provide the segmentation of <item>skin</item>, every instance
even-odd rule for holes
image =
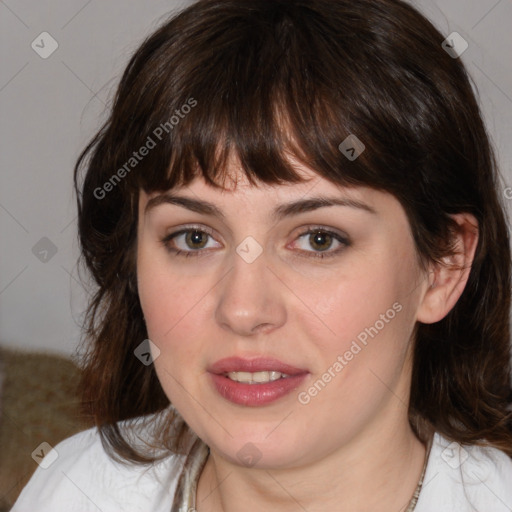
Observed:
[[[444,266],[420,267],[405,211],[392,195],[365,187],[341,188],[297,163],[297,168],[309,181],[297,184],[250,186],[234,161],[227,171],[232,180],[224,190],[213,189],[200,179],[173,193],[214,203],[226,215],[224,219],[194,212],[177,205],[163,204],[144,212],[148,200],[159,194],[140,193],[137,256],[137,271],[139,294],[150,340],[161,350],[154,364],[164,391],[195,433],[210,447],[211,453],[198,483],[197,508],[198,512],[243,510],[368,512],[405,510],[419,479],[425,458],[425,448],[410,429],[407,417],[411,371],[412,332],[417,321],[427,323],[439,321],[452,309],[464,288],[470,270],[452,270]],[[206,368],[216,361],[228,356],[269,356],[310,372],[301,387],[273,403],[259,407],[236,406],[219,395],[210,382]],[[377,322],[397,302],[403,307],[306,405],[298,401],[298,393],[306,391],[346,352],[360,333]],[[269,215],[278,204],[320,195],[357,199],[374,209],[375,213],[347,206],[325,207],[275,221]],[[458,240],[459,254],[446,260],[469,268],[478,238],[475,218],[462,213],[455,217],[463,229]],[[161,240],[167,235],[189,226],[212,230],[214,236],[187,244],[184,235],[169,242],[169,246],[191,251],[205,243],[202,256],[183,257],[168,251]],[[333,257],[321,259],[313,255],[322,252],[309,235],[301,236],[312,226],[327,229],[349,238],[348,246],[328,237],[324,245]],[[236,247],[249,235],[255,239],[264,251],[250,264],[237,254]],[[259,460],[249,468],[236,455],[248,442],[256,446]]]

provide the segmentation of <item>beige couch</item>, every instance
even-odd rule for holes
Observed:
[[[0,371],[0,379],[3,383],[0,398],[0,512],[8,511],[38,465],[31,456],[35,449],[44,441],[54,447],[59,441],[92,425],[91,421],[84,418],[80,411],[77,387],[79,376],[79,369],[72,361],[63,357],[41,353],[15,351],[0,347],[0,364],[3,368],[3,380]]]

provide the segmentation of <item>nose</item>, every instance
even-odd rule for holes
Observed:
[[[253,336],[259,333],[268,333],[282,326],[286,320],[285,294],[287,289],[275,271],[269,267],[265,251],[254,261],[249,263],[237,254],[234,255],[233,267],[222,281],[219,290],[219,297],[215,313],[216,320],[221,327],[239,336]]]

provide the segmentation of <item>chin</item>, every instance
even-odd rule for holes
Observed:
[[[253,424],[245,428],[241,426],[237,431],[231,423],[230,435],[224,434],[221,439],[206,436],[202,439],[216,452],[225,459],[236,465],[261,469],[275,469],[289,467],[298,464],[300,455],[297,450],[298,445],[303,450],[303,441],[304,437],[297,432],[283,431],[279,432],[273,431],[278,423],[270,425],[265,425],[258,429]]]

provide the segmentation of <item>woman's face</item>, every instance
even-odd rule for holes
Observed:
[[[300,184],[252,187],[233,164],[231,175],[238,173],[238,184],[225,190],[214,189],[198,178],[187,187],[172,190],[173,199],[140,192],[137,259],[138,289],[150,340],[156,345],[154,365],[165,393],[190,426],[217,454],[234,463],[267,467],[294,467],[322,458],[364,434],[375,435],[384,428],[393,429],[406,423],[411,369],[411,338],[420,304],[428,285],[426,275],[419,269],[410,228],[403,208],[392,195],[364,187],[342,189],[299,165],[300,174],[312,179]]]

